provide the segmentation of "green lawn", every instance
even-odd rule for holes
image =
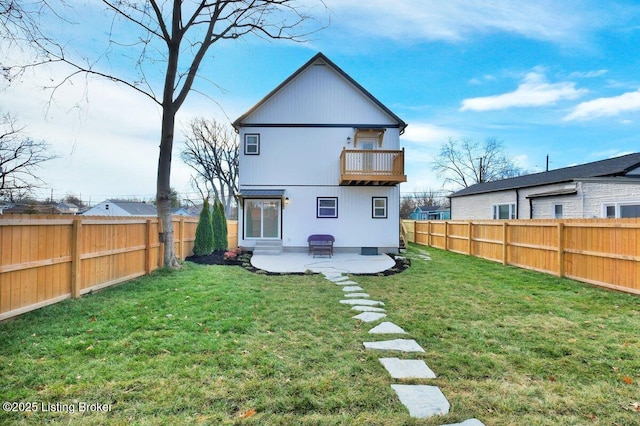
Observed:
[[[441,425],[476,417],[488,425],[631,425],[640,423],[640,414],[632,404],[640,401],[640,297],[593,288],[582,284],[429,248],[433,261],[413,260],[412,268],[390,277],[354,277],[371,296],[385,302],[390,320],[404,328],[426,350],[426,354],[393,356],[423,359],[439,377],[428,382],[439,386],[452,405],[448,416],[422,420],[411,420],[389,385],[394,382],[376,358],[383,354],[364,350],[361,342],[385,338],[367,335],[372,325],[352,320],[349,307],[338,304],[343,290],[318,276],[269,276],[251,273],[239,267],[185,265],[179,272],[165,271],[76,300],[41,309],[0,324],[0,401],[14,402],[15,408],[38,408],[38,412],[0,412],[0,424],[28,424],[54,422],[65,424],[176,424]],[[77,412],[84,404],[108,404],[108,412]]]

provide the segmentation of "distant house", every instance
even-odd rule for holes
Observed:
[[[102,202],[84,212],[83,214],[89,216],[157,216],[157,211],[155,206],[150,203],[133,201],[113,200],[106,200]]]
[[[264,244],[272,244],[288,250],[306,250],[310,234],[329,234],[335,237],[335,247],[340,250],[367,253],[399,251],[399,184],[406,181],[404,170],[404,152],[400,147],[399,137],[408,125],[323,54],[319,53],[233,123],[240,136],[239,179],[239,245],[252,248]]]
[[[72,203],[67,202],[63,202],[56,205],[56,209],[58,213],[65,214],[71,214],[76,215],[79,211],[79,207],[76,205]]]
[[[419,206],[414,209],[409,215],[409,219],[414,220],[450,220],[450,210],[448,207],[438,206]]]
[[[605,160],[502,180],[473,185],[450,195],[452,219],[537,219],[560,218],[623,218],[640,217],[640,152]]]

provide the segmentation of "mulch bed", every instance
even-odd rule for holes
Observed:
[[[252,252],[248,251],[240,254],[234,258],[225,258],[225,251],[216,251],[208,255],[194,256],[187,257],[185,260],[198,264],[207,265],[219,265],[240,266],[251,272],[268,275],[307,275],[304,273],[274,273],[258,269],[252,266],[250,262]],[[402,272],[411,266],[411,260],[407,258],[395,259],[395,266],[379,273],[361,274],[349,274],[357,276],[385,276],[394,275]],[[394,258],[394,254],[386,254],[392,258]]]

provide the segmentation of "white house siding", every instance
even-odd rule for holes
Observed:
[[[394,120],[390,117],[361,92],[357,90],[344,78],[325,65],[311,65],[307,70],[297,76],[242,122],[246,124],[278,123],[297,124],[319,123],[326,124],[351,124],[355,123],[374,124],[395,124]]]
[[[240,185],[259,185],[263,184],[284,185],[338,185],[340,178],[340,154],[343,148],[353,149],[354,129],[350,127],[342,128],[316,128],[266,127],[262,128],[248,127],[241,130],[241,140],[244,145],[244,134],[260,133],[260,155],[244,155],[244,146],[241,147],[240,170]],[[399,132],[396,127],[386,130],[381,149],[399,149]],[[347,143],[347,137],[351,137],[351,144]]]
[[[624,203],[640,204],[640,181],[636,182],[632,180],[616,181],[594,178],[575,183],[565,183],[518,189],[518,219],[550,219],[555,218],[554,206],[560,203],[563,207],[563,218],[599,218],[606,217],[603,206]],[[499,204],[516,203],[516,190],[511,190],[458,197],[451,198],[452,218],[459,220],[469,219],[474,220],[492,219],[492,205]],[[543,197],[535,197],[530,201],[526,196],[571,188],[575,188],[577,193],[571,194]],[[529,210],[533,206],[533,213]]]
[[[615,183],[617,182],[592,182],[586,181],[581,183],[584,193],[584,218],[597,218],[606,217],[602,207],[606,204],[633,203],[640,204],[640,182],[635,183],[625,182]]]
[[[361,247],[377,247],[382,251],[397,250],[399,239],[399,186],[378,186],[275,186],[261,186],[260,189],[285,189],[285,195],[289,200],[282,212],[282,240],[285,249],[307,248],[307,237],[312,234],[332,234],[336,239],[334,247],[358,251]],[[338,197],[338,218],[316,218],[317,197]],[[388,214],[386,219],[372,219],[372,197],[387,197]],[[242,209],[239,218],[239,237],[241,246],[252,247],[256,244],[254,240],[244,238]]]
[[[495,204],[511,204],[517,202],[515,189],[507,191],[480,194],[470,195],[462,197],[457,197],[451,198],[451,214],[452,220],[488,220],[492,219],[493,213],[492,206]],[[522,217],[522,210],[518,216]],[[521,210],[524,206],[519,205]]]

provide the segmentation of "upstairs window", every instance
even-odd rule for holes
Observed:
[[[260,134],[245,134],[244,141],[244,155],[260,155]]]

